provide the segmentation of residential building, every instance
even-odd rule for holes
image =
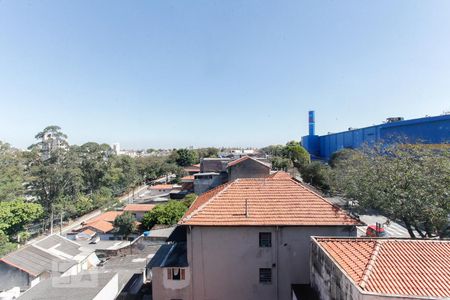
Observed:
[[[23,300],[49,299],[82,300],[88,299],[97,300],[115,300],[118,293],[118,273],[112,273],[84,272],[85,273],[63,277],[47,279],[38,284],[21,295],[20,299]]]
[[[356,227],[360,222],[288,176],[272,176],[265,178],[238,179],[215,188],[199,196],[186,213],[178,225],[186,231],[186,252],[187,266],[175,264],[157,271],[154,275],[153,289],[155,293],[154,299],[171,299],[161,295],[170,295],[159,291],[165,289],[178,289],[177,299],[191,300],[222,299],[291,299],[291,284],[309,284],[309,259],[310,237],[315,235],[336,236],[356,236]],[[174,284],[174,280],[185,281]]]
[[[136,220],[140,222],[142,219],[145,213],[152,210],[155,206],[154,204],[129,204],[127,205],[126,205],[123,211],[132,213]]]
[[[156,184],[158,185],[151,186],[148,188],[150,191],[162,193],[170,193],[175,187],[174,185],[170,184]]]
[[[200,164],[195,164],[190,166],[184,167],[185,172],[189,174],[187,175],[193,175],[200,172]]]
[[[207,172],[205,173],[198,173],[194,175],[194,192],[198,195],[202,194],[226,182],[227,181],[227,177],[226,173]]]
[[[93,250],[84,249],[78,244],[58,235],[51,235],[35,243],[23,247],[5,256],[0,259],[0,291],[18,287],[23,291],[37,284],[42,280],[52,277],[75,275],[84,270],[88,270],[99,262]]]
[[[114,233],[114,225],[113,225],[115,218],[123,213],[123,211],[108,211],[97,216],[92,218],[85,222],[83,222],[79,228],[73,230],[73,233],[77,235],[79,233],[84,232],[88,230],[95,232],[96,236],[100,237],[101,240],[106,240],[115,239],[116,237]],[[73,235],[68,235],[69,238],[75,235],[71,234]]]
[[[311,286],[317,291],[320,300],[343,299],[365,300],[392,299],[412,300],[417,299],[450,299],[450,241],[439,240],[362,238],[342,238],[316,237],[312,239],[311,260]]]
[[[228,180],[233,181],[239,178],[264,178],[269,176],[271,169],[271,165],[260,160],[247,156],[243,156],[242,158],[235,160],[227,164],[228,174]]]

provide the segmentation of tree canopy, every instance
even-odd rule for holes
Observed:
[[[333,172],[333,186],[335,190],[347,198],[355,200],[361,208],[371,208],[376,209],[391,219],[404,223],[411,237],[416,237],[414,230],[422,237],[430,237],[440,234],[447,223],[450,212],[450,153],[449,148],[440,148],[436,149],[423,145],[410,145],[398,144],[390,146],[376,145],[348,153],[340,159],[335,160]]]

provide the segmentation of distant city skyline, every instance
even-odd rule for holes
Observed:
[[[112,144],[118,142],[123,149],[198,147],[261,147],[271,144],[283,144],[290,140],[299,140],[308,133],[307,111],[316,110],[316,134],[344,131],[351,127],[363,127],[381,123],[387,118],[399,116],[409,119],[439,115],[450,108],[450,1],[421,1],[408,0],[367,2],[356,1],[155,1],[130,3],[114,1],[19,1],[0,1],[0,140],[19,148],[25,148],[35,142],[34,135],[48,125],[59,125],[72,145],[90,141]]]

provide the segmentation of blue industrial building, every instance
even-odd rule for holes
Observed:
[[[435,144],[450,143],[450,114],[445,115],[407,120],[403,120],[403,118],[389,118],[385,123],[359,129],[350,129],[347,131],[319,136],[315,134],[315,120],[314,111],[309,111],[309,135],[302,137],[302,144],[308,151],[314,159],[329,160],[333,153],[344,148],[357,148],[364,144],[371,144],[379,142],[388,144],[396,142],[417,143]]]

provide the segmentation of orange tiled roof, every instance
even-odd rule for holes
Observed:
[[[227,167],[235,166],[236,165],[240,163],[249,159],[259,163],[269,168],[271,167],[267,164],[263,162],[248,156],[244,156],[240,158],[233,161],[229,163],[228,163]]]
[[[317,242],[363,291],[380,294],[429,297],[450,297],[450,241],[422,240],[378,239],[363,239],[316,238]]]
[[[112,222],[105,221],[103,220],[98,220],[100,221],[92,222],[91,222],[85,225],[84,228],[90,228],[100,232],[105,233],[112,231],[114,228]]]
[[[86,222],[87,224],[90,223],[96,222],[100,220],[109,222],[113,222],[117,216],[121,215],[124,212],[120,211],[107,211],[107,212],[100,214],[100,215],[90,219]]]
[[[173,185],[167,184],[158,184],[160,185],[155,185],[150,187],[150,189],[155,190],[168,189],[172,189],[173,187]]]
[[[128,204],[124,209],[124,211],[129,211],[146,212],[151,210],[156,206],[153,204]]]
[[[291,179],[292,177],[289,173],[282,171],[278,171],[270,175],[271,178],[278,179]]]
[[[214,226],[233,226],[238,225],[249,226],[272,225],[295,225],[299,226],[326,225],[360,225],[359,221],[351,217],[347,213],[301,185],[292,179],[256,178],[248,179],[238,179],[232,182],[218,187],[199,196],[186,213],[179,224]]]
[[[180,179],[182,180],[193,180],[196,178],[192,175],[187,175],[189,176],[185,176]]]

